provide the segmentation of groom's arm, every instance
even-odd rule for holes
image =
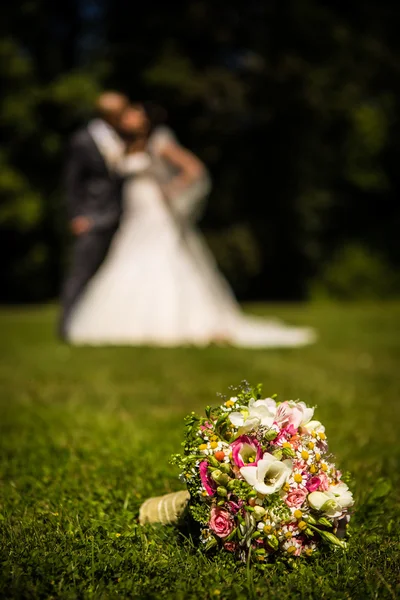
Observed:
[[[77,134],[72,139],[69,146],[64,173],[65,197],[68,217],[70,221],[72,230],[75,235],[79,235],[89,230],[91,226],[90,220],[82,214],[81,197],[84,178],[86,158],[86,149],[84,145]]]

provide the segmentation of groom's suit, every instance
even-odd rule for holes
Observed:
[[[92,224],[91,230],[75,237],[73,244],[71,260],[69,270],[65,279],[61,296],[62,311],[60,327],[61,336],[65,337],[69,317],[78,298],[103,261],[107,253],[113,236],[118,226],[121,213],[121,199],[122,179],[110,168],[110,164],[103,155],[93,137],[89,126],[75,133],[72,138],[66,163],[65,176],[66,199],[68,216],[71,221],[76,217],[81,216],[88,217]],[[104,123],[101,127],[108,127]]]

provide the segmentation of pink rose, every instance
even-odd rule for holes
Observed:
[[[235,465],[239,467],[250,466],[256,466],[258,462],[262,457],[263,453],[259,443],[256,439],[246,435],[242,435],[231,444],[232,451],[232,455]]]
[[[289,492],[287,496],[285,501],[288,506],[291,507],[297,508],[301,507],[305,500],[307,496],[307,491],[302,488],[298,488],[291,491]]]
[[[208,472],[208,461],[202,461],[199,466],[199,471],[202,484],[209,496],[214,496],[216,488],[216,484]]]
[[[294,403],[292,406],[289,402],[284,402],[279,405],[275,417],[275,422],[281,427],[287,427],[291,425],[296,429],[299,427],[303,419],[304,412],[302,409],[302,407]]]
[[[223,539],[229,536],[232,532],[234,528],[234,523],[229,512],[218,507],[213,507],[211,510],[211,516],[210,520],[209,525],[212,531],[219,537]]]
[[[306,485],[307,489],[309,492],[313,492],[319,490],[321,485],[321,480],[319,476],[312,476],[308,481]]]

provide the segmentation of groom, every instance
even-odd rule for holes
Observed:
[[[97,117],[74,135],[71,141],[65,172],[66,202],[71,231],[74,237],[70,267],[64,282],[61,297],[62,310],[60,326],[60,335],[64,340],[67,336],[67,325],[72,310],[78,298],[103,261],[107,253],[113,236],[118,226],[121,210],[121,198],[122,180],[116,173],[115,167],[125,151],[125,146],[118,134],[119,122],[122,114],[129,104],[128,98],[118,92],[103,92],[96,101]]]

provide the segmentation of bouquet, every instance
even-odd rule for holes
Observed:
[[[172,518],[162,521],[157,514],[160,502],[165,504],[166,499],[156,499],[152,513],[141,511],[141,522],[175,522],[188,512],[200,526],[200,539],[206,550],[218,549],[233,553],[242,561],[250,559],[263,563],[272,555],[309,557],[325,545],[345,548],[350,511],[353,504],[352,494],[335,465],[329,452],[324,426],[314,418],[314,409],[299,401],[278,401],[276,397],[262,398],[260,385],[254,388],[244,383],[231,398],[223,398],[222,404],[216,408],[207,407],[203,418],[193,413],[186,418],[186,436],[183,455],[175,455],[172,460],[181,467],[181,478],[186,482],[188,493],[178,492],[180,505],[177,511],[173,493],[168,496],[168,502],[176,508],[170,512]]]

